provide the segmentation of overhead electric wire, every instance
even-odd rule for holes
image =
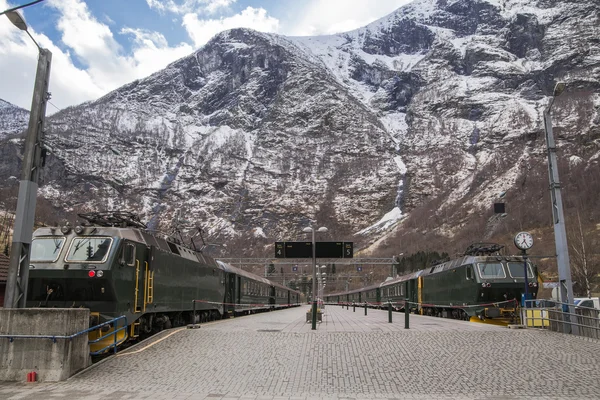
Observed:
[[[0,15],[2,15],[8,12],[15,11],[19,9],[27,7],[41,2],[45,0],[37,0],[26,4],[8,9],[4,11],[0,12]]]

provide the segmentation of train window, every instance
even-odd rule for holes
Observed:
[[[123,249],[122,257],[121,262],[122,265],[134,266],[135,264],[135,245],[131,243],[126,243]]]
[[[180,255],[180,252],[177,245],[173,243],[169,242],[167,242],[168,246],[172,253],[179,255]]]
[[[502,265],[502,263],[478,263],[479,273],[482,278],[503,278],[507,276]]]
[[[82,237],[80,238],[74,238],[69,248],[65,261],[70,262],[94,262],[101,263],[105,262],[112,246],[113,238],[103,237]]]
[[[37,238],[33,239],[31,246],[31,251],[30,262],[53,262],[57,261],[66,238],[62,237],[49,237],[47,238]]]
[[[511,277],[516,278],[523,278],[524,276],[524,263],[509,262],[508,265],[509,272]],[[527,267],[528,273],[527,272],[528,278],[533,279],[534,277],[533,270],[532,272],[531,264],[528,263],[528,269]]]
[[[466,268],[466,279],[469,280],[473,278],[472,275],[472,268],[469,264]]]

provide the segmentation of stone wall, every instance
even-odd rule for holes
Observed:
[[[36,371],[38,381],[60,381],[68,378],[91,364],[87,333],[72,339],[36,339],[16,338],[11,341],[6,338],[0,338],[0,381],[25,381],[28,372]],[[89,327],[89,309],[54,309],[34,308],[32,309],[0,309],[0,335],[40,335],[67,336],[84,330]]]

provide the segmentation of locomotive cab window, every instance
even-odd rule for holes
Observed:
[[[473,279],[472,269],[471,265],[468,265],[466,268],[466,276],[467,280]]]
[[[121,264],[123,265],[134,266],[135,264],[135,255],[136,251],[135,249],[135,245],[131,243],[126,243],[124,247],[123,248],[121,258]]]
[[[113,239],[108,237],[87,237],[83,238],[75,238],[71,243],[65,259],[68,262],[92,262],[101,263],[105,262],[110,252],[112,245]]]
[[[524,276],[524,264],[522,263],[509,262],[508,265],[509,272],[511,277],[516,278],[523,278]],[[530,264],[528,262],[527,267],[527,275],[529,279],[533,279],[534,275]]]
[[[56,262],[59,256],[65,241],[65,237],[48,237],[46,238],[34,238],[31,247],[31,251],[30,262]]]
[[[477,263],[478,267],[481,278],[505,278],[506,276],[502,263]]]

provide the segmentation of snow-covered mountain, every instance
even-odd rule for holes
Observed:
[[[184,219],[200,223],[212,237],[231,237],[259,232],[269,238],[294,238],[299,229],[312,221],[329,227],[339,237],[358,233],[376,238],[421,204],[436,200],[440,212],[463,210],[463,216],[489,205],[494,197],[514,186],[517,178],[544,155],[542,113],[557,80],[567,81],[567,92],[554,104],[555,129],[562,151],[596,169],[600,155],[600,20],[600,4],[585,0],[418,0],[365,27],[348,33],[314,37],[287,37],[237,28],[218,35],[199,50],[147,78],[130,83],[93,102],[66,109],[48,119],[48,144],[54,154],[48,160],[41,193],[59,207],[95,209],[137,209],[154,225],[167,225],[180,209]],[[453,226],[436,228],[452,236]]]
[[[29,117],[29,111],[26,110],[0,99],[0,140],[8,135],[18,134],[27,129]]]

